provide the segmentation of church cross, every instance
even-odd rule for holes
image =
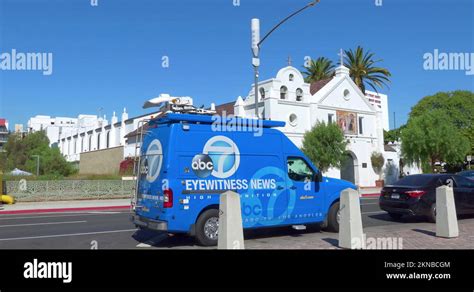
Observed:
[[[291,56],[288,56],[287,63],[288,61],[288,66],[291,66],[292,65],[292,61]]]
[[[341,47],[340,52],[338,55],[340,56],[340,64],[342,67],[344,63],[343,62],[344,56],[345,54],[342,48]]]

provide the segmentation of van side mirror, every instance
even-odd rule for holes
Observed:
[[[321,171],[318,171],[316,175],[315,179],[317,182],[321,182],[323,181],[323,177]]]

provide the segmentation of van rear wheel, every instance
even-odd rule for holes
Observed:
[[[203,246],[216,246],[218,239],[219,215],[219,211],[216,209],[209,209],[202,213],[199,217],[196,223],[196,233],[195,237],[198,243]]]

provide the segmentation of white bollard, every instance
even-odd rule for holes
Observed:
[[[339,238],[339,247],[350,249],[361,249],[365,247],[363,232],[362,220],[360,208],[360,203],[359,192],[350,188],[341,191],[340,204]]]
[[[240,198],[239,194],[231,191],[228,191],[220,195],[218,238],[218,249],[244,249],[243,229],[242,220]]]
[[[449,238],[458,237],[459,235],[457,216],[455,206],[453,190],[450,186],[441,186],[436,189],[436,236],[441,237]]]

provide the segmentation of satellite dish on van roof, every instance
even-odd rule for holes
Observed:
[[[166,103],[168,103],[176,105],[191,105],[193,104],[192,99],[191,97],[173,97],[168,94],[160,94],[159,96],[151,99],[145,102],[143,106],[144,109],[152,107],[159,107]]]

